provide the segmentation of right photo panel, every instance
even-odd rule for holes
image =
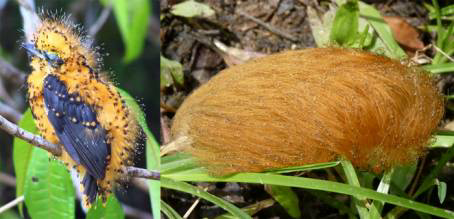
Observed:
[[[160,32],[161,48],[160,67],[161,217],[166,218],[218,218],[296,219],[301,218],[454,218],[454,191],[451,187],[454,182],[454,131],[452,99],[454,63],[454,4],[448,1],[300,0],[265,0],[180,1],[160,0]]]

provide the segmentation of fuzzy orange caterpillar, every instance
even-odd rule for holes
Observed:
[[[238,172],[258,172],[266,169],[302,165],[311,163],[332,161],[341,158],[349,159],[356,167],[378,171],[398,165],[414,162],[423,154],[432,134],[443,114],[443,101],[427,72],[415,67],[407,67],[394,60],[362,51],[336,48],[317,48],[297,51],[289,51],[273,55],[229,68],[221,72],[187,98],[175,115],[172,127],[172,138],[186,151],[192,154],[213,174],[222,175]]]
[[[28,87],[29,101],[35,121],[40,132],[50,142],[61,145],[64,150],[60,158],[68,168],[77,170],[81,180],[81,186],[84,196],[84,205],[88,208],[96,199],[98,194],[105,200],[112,191],[113,184],[123,176],[123,165],[130,164],[138,131],[138,126],[132,112],[126,105],[122,98],[112,83],[106,80],[98,71],[97,55],[92,48],[81,40],[81,36],[72,27],[69,23],[46,18],[38,27],[31,42],[23,45],[31,57],[31,65],[33,70],[27,81]]]

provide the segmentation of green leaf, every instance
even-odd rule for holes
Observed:
[[[152,170],[160,170],[160,160],[159,145],[148,127],[146,122],[145,115],[136,101],[126,92],[120,89],[118,89],[122,97],[135,114],[137,118],[139,124],[143,130],[146,136],[146,151],[147,169]],[[154,219],[159,219],[160,217],[160,181],[156,180],[148,180],[149,187],[149,191],[151,202],[151,206]]]
[[[405,191],[412,181],[417,169],[417,163],[405,166],[397,167],[394,169],[394,173],[391,180],[391,184],[397,187],[400,191]]]
[[[148,22],[150,14],[150,1],[146,0],[113,0],[112,3],[113,11],[115,15],[126,50],[124,56],[123,61],[127,63],[137,58],[141,53],[143,49],[148,27]]]
[[[75,217],[75,199],[74,190],[70,175],[61,162],[54,159],[49,160],[48,152],[39,148],[34,148],[31,160],[25,183],[25,190],[24,194],[25,198],[25,203],[29,213],[32,218],[66,218],[70,219]]]
[[[102,202],[98,197],[96,204],[90,208],[87,214],[86,219],[121,219],[125,218],[122,206],[120,204],[118,201],[115,197],[115,195],[110,195],[108,198],[105,208],[102,203]]]
[[[385,54],[392,58],[398,59],[402,59],[406,57],[406,53],[405,53],[394,39],[390,28],[384,20],[380,14],[374,7],[359,1],[360,14],[361,18],[366,19],[373,28],[378,34],[381,40],[385,46]]]
[[[359,11],[357,2],[349,2],[341,5],[337,11],[332,25],[330,36],[330,41],[336,42],[340,45],[349,45],[353,43],[357,39],[358,27],[358,23]]]
[[[300,218],[301,216],[301,212],[299,206],[299,200],[297,196],[290,187],[282,186],[271,185],[266,187],[266,191],[283,207],[292,218]]]
[[[24,189],[27,172],[29,168],[32,155],[34,147],[27,142],[19,138],[15,137],[13,143],[13,159],[16,178],[16,198],[24,194]],[[28,109],[24,114],[18,126],[32,133],[36,134],[37,130],[35,126],[31,111]],[[23,216],[23,211],[22,213],[23,206],[22,202],[18,205],[21,216]]]
[[[147,169],[154,170],[159,170],[160,161],[159,156],[159,147],[155,147],[158,145],[155,139],[150,137],[150,133],[148,134],[147,134],[146,157],[147,165]],[[148,180],[149,189],[149,193],[151,201],[151,204],[153,216],[154,219],[158,219],[160,218],[160,214],[161,208],[160,204],[161,192],[160,194],[161,188],[161,184],[159,180]],[[158,155],[156,158],[156,154]]]
[[[192,194],[199,197],[211,202],[227,211],[233,215],[238,218],[247,219],[252,219],[251,217],[240,209],[228,202],[203,190],[199,188],[193,186],[187,183],[165,177],[161,177],[161,184],[163,188],[166,188],[181,191],[187,193]]]
[[[184,80],[183,67],[180,63],[176,61],[170,60],[161,55],[160,60],[160,83],[161,89],[166,88],[164,87],[169,87],[174,84],[178,86],[182,86],[184,84]]]
[[[209,5],[197,2],[193,0],[189,0],[178,4],[173,5],[170,12],[174,15],[184,17],[190,18],[197,17],[209,17],[215,14],[215,12]]]
[[[352,44],[348,45],[349,47],[362,48],[373,52],[378,54],[382,54],[392,58],[398,59],[402,59],[406,57],[405,53],[400,47],[394,39],[391,30],[378,11],[372,6],[359,1],[359,16],[358,27],[357,31],[363,32],[356,37],[356,41]],[[335,0],[338,5],[346,4],[347,0]],[[369,30],[368,25],[374,27]],[[367,35],[364,31],[368,30]],[[365,41],[362,44],[361,41]]]
[[[330,3],[328,11],[319,16],[314,8],[309,5],[307,7],[306,12],[308,16],[309,24],[311,28],[313,37],[318,47],[324,47],[330,42],[329,38],[332,25],[336,12],[336,10]]]
[[[355,47],[362,48],[364,48],[368,46],[371,46],[369,45],[372,41],[372,37],[370,33],[369,34],[369,29],[370,25],[367,24],[362,32],[358,36],[358,42],[355,44],[359,44]]]
[[[439,181],[437,180],[438,197],[441,205],[444,201],[446,197],[447,185],[445,182]]]

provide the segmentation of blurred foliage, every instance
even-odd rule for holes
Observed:
[[[160,62],[160,83],[161,89],[164,89],[165,87],[169,87],[173,85],[177,86],[181,86],[184,84],[184,80],[183,67],[179,62],[170,60],[162,56],[161,55]]]
[[[193,0],[188,0],[172,6],[171,12],[173,15],[185,17],[189,18],[196,17],[207,17],[211,16],[215,14],[215,12],[209,5],[197,2]]]
[[[126,50],[123,60],[127,63],[132,61],[136,59],[141,53],[143,49],[147,30],[150,13],[150,5],[148,0],[117,0],[113,1],[107,0],[102,0],[105,7],[109,7],[111,3],[117,22],[119,29],[121,33]]]

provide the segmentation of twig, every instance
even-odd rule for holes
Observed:
[[[100,15],[93,25],[89,28],[88,34],[92,37],[94,38],[94,37],[104,24],[107,20],[109,16],[112,9],[112,5],[110,1],[109,1],[108,5],[103,9]]]
[[[0,129],[2,129],[8,133],[26,141],[31,144],[39,147],[51,153],[55,156],[60,156],[62,152],[60,147],[47,141],[43,138],[39,136],[33,134],[25,130],[20,128],[6,119],[2,116],[0,116]],[[132,167],[126,167],[126,172],[129,176],[149,179],[160,180],[160,173],[157,171],[153,171],[140,168]]]
[[[140,168],[130,166],[125,168],[129,176],[134,177],[150,179],[159,180],[160,178],[160,173],[157,171],[152,171]]]
[[[15,206],[20,203],[24,201],[24,197],[23,195],[18,197],[17,198],[1,207],[0,208],[0,214]]]
[[[47,141],[43,138],[39,136],[37,136],[23,129],[12,123],[6,119],[2,116],[0,116],[0,129],[2,129],[8,133],[24,140],[31,144],[39,147],[50,152],[51,153],[56,156],[60,156],[62,152],[60,147]]]
[[[185,219],[187,219],[194,210],[196,206],[197,206],[200,201],[200,198],[197,198],[196,200],[190,207],[186,212],[183,217]]]
[[[13,83],[16,87],[23,85],[26,80],[27,76],[25,73],[14,67],[14,66],[2,59],[0,59],[0,75],[4,78]]]
[[[420,162],[418,170],[416,175],[412,181],[413,181],[412,185],[408,193],[408,194],[411,198],[413,196],[415,191],[416,191],[416,186],[417,186],[419,181],[426,162],[426,156],[423,156],[422,160]]]
[[[7,185],[11,187],[16,187],[16,178],[10,175],[6,174],[2,172],[0,172],[0,183]]]
[[[432,44],[433,47],[444,56],[452,62],[454,62],[454,59],[444,52],[443,50],[436,46],[437,45]]]
[[[294,42],[298,42],[298,39],[291,35],[270,25],[248,14],[240,10],[237,10],[238,14],[239,14],[253,21],[262,26],[271,32],[280,36],[284,38]]]

